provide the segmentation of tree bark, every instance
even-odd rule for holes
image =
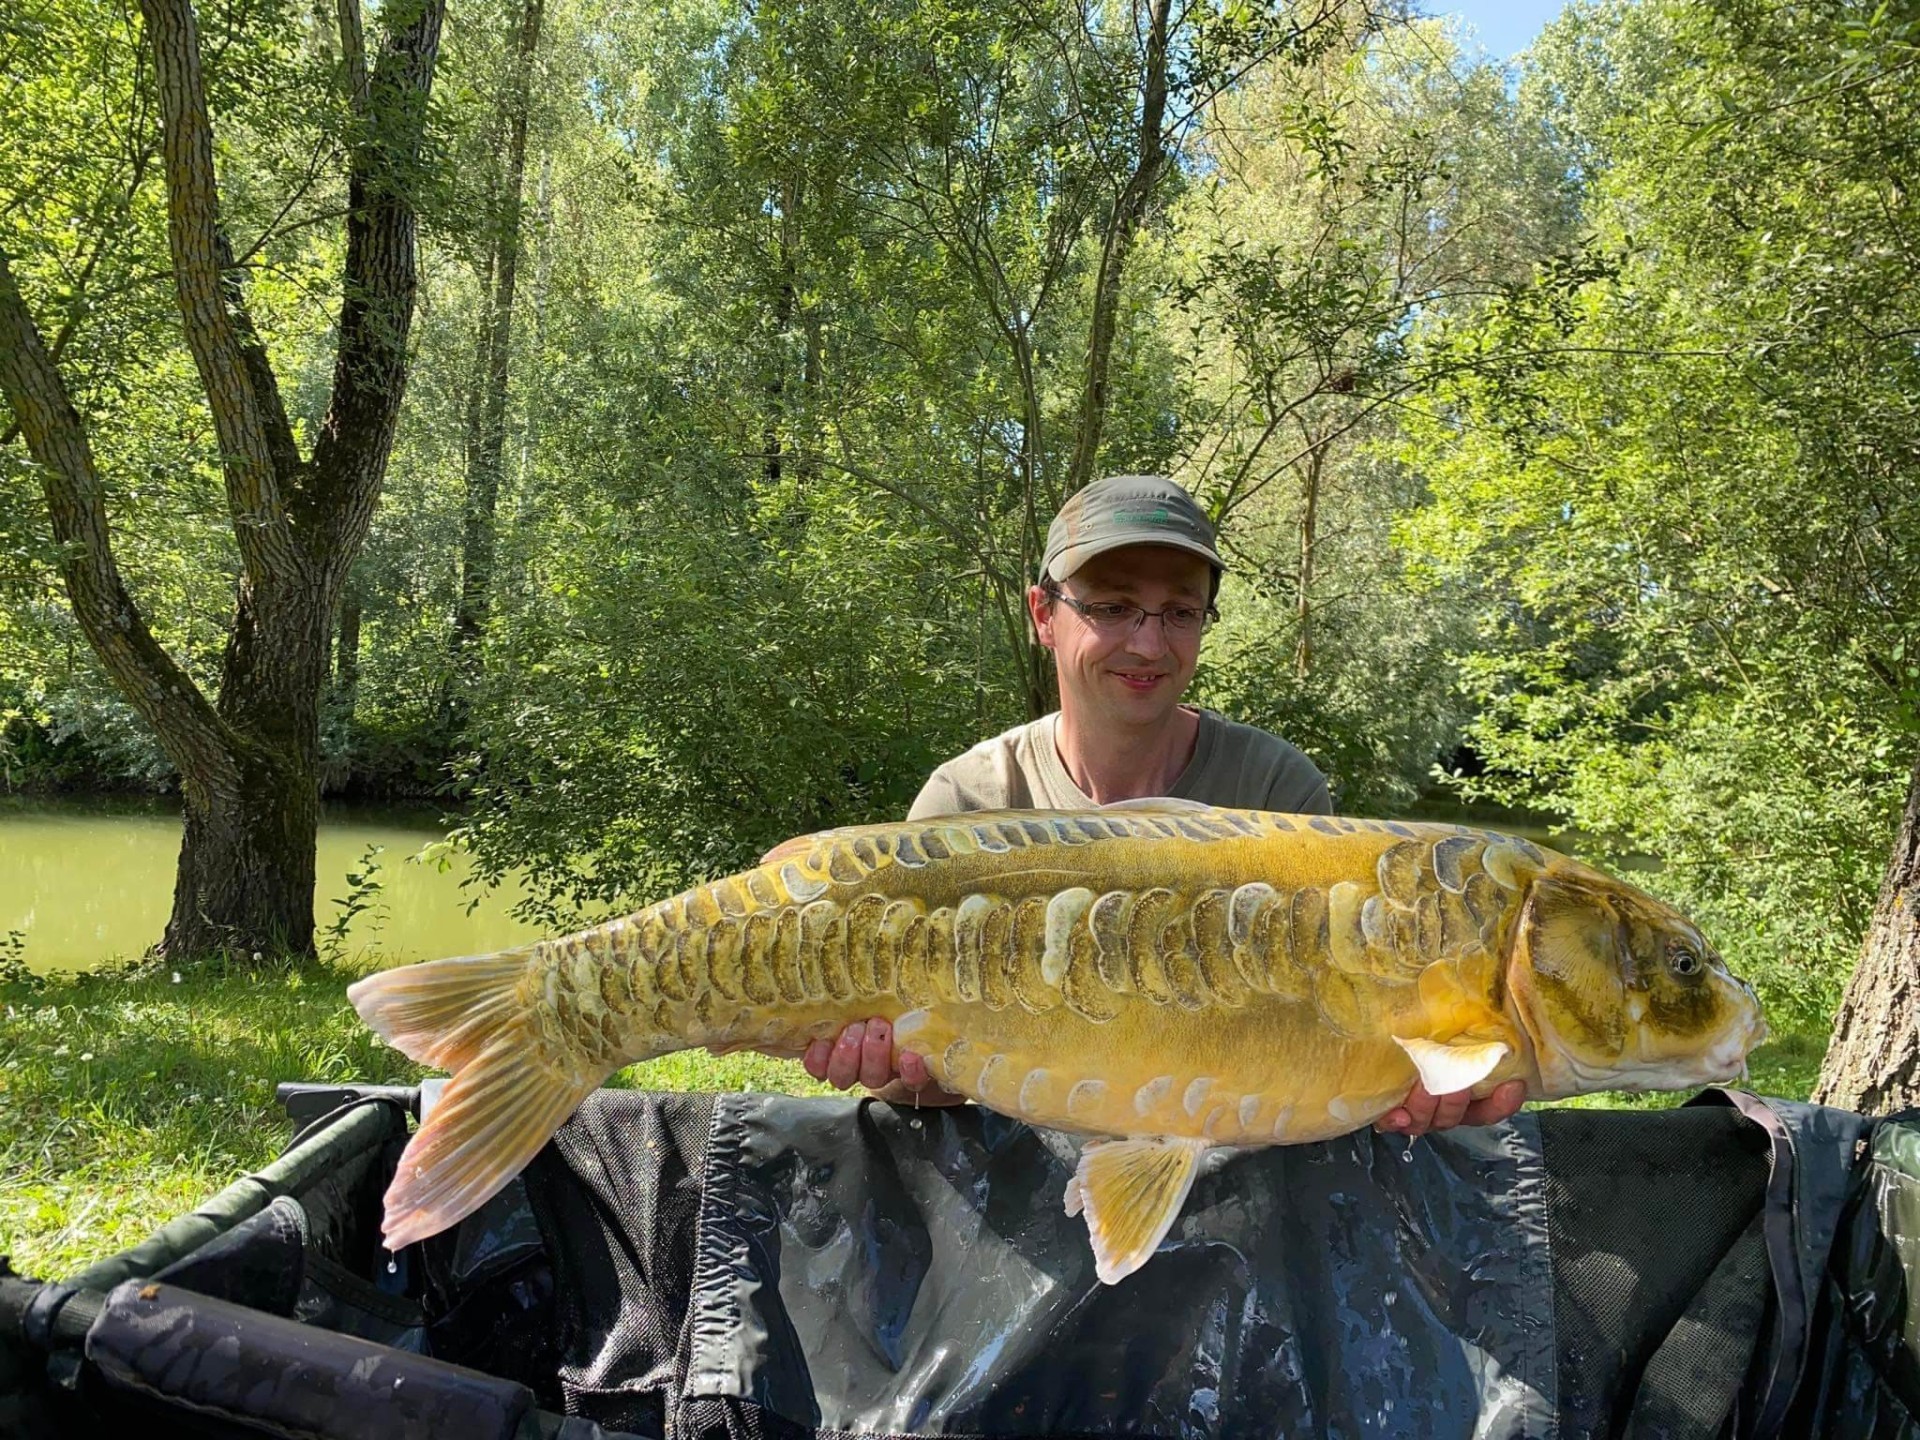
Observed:
[[[335,645],[334,694],[345,724],[351,724],[357,704],[359,676],[362,606],[358,588],[350,583],[342,599]]]
[[[1168,41],[1171,0],[1151,0],[1135,164],[1116,201],[1107,226],[1095,288],[1076,442],[1064,493],[1070,495],[1094,480],[1108,402],[1108,380],[1126,263],[1168,160],[1164,130],[1168,85]]]
[[[454,663],[451,683],[461,695],[490,612],[497,545],[497,513],[504,454],[513,314],[516,293],[532,73],[543,20],[544,0],[526,0],[516,38],[512,87],[508,102],[505,166],[494,208],[489,287],[475,369],[478,395],[477,422],[467,461],[461,584],[452,633]]]
[[[300,458],[267,355],[253,327],[221,224],[198,36],[189,0],[142,0],[161,124],[171,258],[183,328],[215,423],[241,571],[216,704],[157,642],[115,567],[100,478],[82,422],[0,254],[0,381],[38,465],[71,606],[109,676],[150,724],[180,774],[184,821],[173,908],[159,947],[165,955],[313,953],[314,862],[318,812],[319,714],[336,605],[379,498],[405,380],[407,339],[417,286],[410,176],[418,161],[445,0],[415,0],[387,7],[388,40],[364,83],[349,75],[366,116],[349,156],[347,248],[333,390],[311,461]]]
[[[1297,682],[1305,682],[1310,676],[1312,660],[1312,595],[1318,515],[1325,444],[1323,440],[1311,445],[1303,461],[1303,504],[1299,530],[1299,564],[1296,601],[1296,624],[1295,677]]]
[[[1881,1115],[1920,1104],[1920,761],[1916,761],[1910,780],[1905,806],[1861,955],[1836,1015],[1833,1035],[1813,1097],[1817,1102]]]

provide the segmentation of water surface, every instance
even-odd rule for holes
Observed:
[[[169,911],[181,832],[178,811],[162,802],[9,798],[0,801],[0,943],[39,972],[92,969],[137,956],[161,936]],[[348,880],[371,844],[383,847],[370,907],[355,916],[339,949],[350,960],[372,950],[391,963],[494,950],[536,938],[543,932],[512,917],[508,910],[522,896],[515,885],[489,891],[461,885],[472,873],[466,856],[446,854],[433,814],[329,807],[323,812],[318,843],[315,917],[323,946],[349,892]]]

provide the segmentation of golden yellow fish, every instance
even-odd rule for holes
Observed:
[[[386,1198],[385,1237],[397,1249],[469,1215],[524,1166],[588,1093],[620,1066],[695,1045],[797,1050],[859,1018],[889,1018],[899,1049],[920,1054],[939,1083],[1013,1117],[1090,1136],[1065,1196],[1069,1213],[1085,1213],[1101,1280],[1113,1283],[1146,1261],[1175,1219],[1208,1149],[1320,1140],[1362,1128],[1402,1100],[1417,1077],[1436,1095],[1522,1078],[1534,1098],[1613,1088],[1680,1088],[1734,1077],[1766,1031],[1754,996],[1681,914],[1631,886],[1519,838],[1447,825],[1283,815],[1155,799],[1086,812],[983,813],[831,831],[782,844],[757,867],[580,934],[489,956],[435,961],[374,975],[348,991],[365,1022],[413,1059],[455,1072],[440,1101],[408,1146]]]

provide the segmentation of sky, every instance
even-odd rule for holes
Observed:
[[[1528,45],[1545,25],[1563,9],[1567,0],[1427,0],[1422,8],[1433,14],[1455,14],[1463,17],[1475,30],[1481,43],[1492,56],[1502,59],[1510,58]]]

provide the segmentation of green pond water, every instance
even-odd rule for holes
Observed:
[[[85,970],[136,957],[160,937],[169,913],[180,837],[178,812],[160,803],[8,799],[0,802],[0,942],[39,972]],[[521,894],[511,884],[491,891],[461,886],[472,870],[465,856],[451,855],[444,870],[435,855],[416,859],[444,838],[430,814],[329,808],[322,817],[318,847],[316,923],[324,931],[341,912],[338,901],[349,893],[347,878],[371,844],[382,846],[377,892],[347,931],[342,953],[350,959],[372,951],[393,962],[490,951],[537,938],[543,932],[508,913]]]
[[[137,956],[161,936],[169,910],[180,835],[178,812],[162,803],[0,798],[0,947],[18,951],[31,969],[44,972],[92,969]],[[331,808],[323,816],[319,837],[316,923],[323,934],[341,913],[340,900],[348,894],[347,878],[371,844],[383,847],[372,907],[354,917],[341,951],[349,960],[376,951],[384,964],[484,952],[539,938],[543,931],[514,919],[509,910],[522,894],[511,884],[490,891],[462,885],[472,872],[466,857],[428,852],[444,837],[430,814]],[[1570,836],[1553,837],[1535,824],[1456,811],[1430,811],[1420,817],[1494,826],[1572,851]]]

